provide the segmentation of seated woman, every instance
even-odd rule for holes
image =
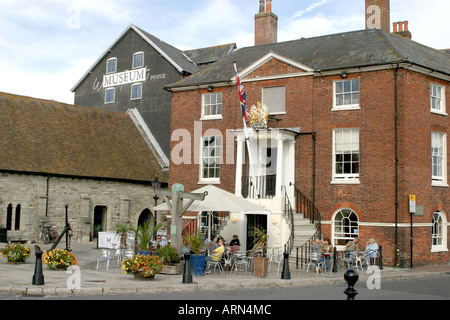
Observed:
[[[372,236],[367,242],[365,249],[367,252],[367,254],[365,256],[368,266],[372,260],[373,263],[375,263],[376,259],[378,256],[378,246],[374,238]]]

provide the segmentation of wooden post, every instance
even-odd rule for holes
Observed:
[[[167,189],[163,189],[155,190],[156,195],[163,196],[171,212],[171,225],[169,230],[171,237],[171,246],[179,250],[180,250],[182,243],[182,218],[183,214],[187,211],[191,204],[196,200],[203,201],[207,193],[185,193],[182,185],[177,183],[172,186],[172,190]],[[183,208],[183,199],[189,199],[189,201]],[[172,197],[172,202],[169,201],[169,197]]]

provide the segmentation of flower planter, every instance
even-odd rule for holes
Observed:
[[[140,274],[138,273],[134,273],[134,276],[135,280],[140,281],[151,281],[155,279],[155,275],[148,277],[144,277]]]
[[[181,274],[181,265],[164,265],[164,266],[161,272],[160,273],[162,274],[177,275]]]
[[[268,258],[256,257],[254,259],[254,275],[257,277],[267,277],[268,265]]]
[[[206,256],[202,255],[191,255],[190,258],[191,271],[193,275],[200,276],[204,273],[203,272],[205,264]]]

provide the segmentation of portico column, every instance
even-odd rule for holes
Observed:
[[[284,162],[283,155],[283,142],[282,135],[279,135],[278,138],[277,154],[276,183],[276,196],[281,196],[281,188],[283,181],[283,166]]]
[[[245,138],[240,135],[236,138],[237,144],[237,148],[236,165],[236,169],[235,190],[235,195],[240,196],[242,195],[242,168],[244,156],[244,139]]]

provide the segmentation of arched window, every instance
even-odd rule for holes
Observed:
[[[333,221],[333,226],[332,233],[333,231],[332,239],[334,245],[339,247],[340,246],[344,246],[349,241],[359,236],[359,220],[357,214],[353,210],[346,208],[341,208],[335,213]]]
[[[432,243],[431,250],[432,252],[443,251],[448,251],[447,246],[447,234],[446,219],[444,214],[440,211],[436,211],[433,215],[432,222],[432,230],[431,239]]]

